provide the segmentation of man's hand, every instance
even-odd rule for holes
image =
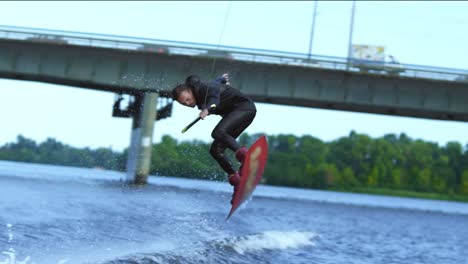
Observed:
[[[201,111],[199,115],[201,119],[203,119],[209,114],[208,109],[205,109]]]
[[[228,73],[224,73],[222,76],[226,81],[226,85],[230,85],[229,78],[229,74]]]

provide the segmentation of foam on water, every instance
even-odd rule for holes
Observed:
[[[20,260],[22,257],[17,256],[17,253],[13,247],[9,247],[8,249],[1,252],[0,257],[0,264],[35,264],[37,263],[33,261],[30,256],[23,257],[25,258],[21,260]],[[9,224],[6,224],[7,231],[7,235],[8,239],[7,242],[10,246],[14,239],[13,225],[11,223],[7,223]],[[67,263],[70,259],[63,259],[57,261],[57,264],[63,264]]]
[[[10,247],[6,250],[1,252],[2,256],[0,256],[0,264],[25,264],[30,260],[30,256],[28,256],[23,260],[21,261],[17,260],[16,252],[15,252],[14,248]],[[14,237],[13,234],[13,229],[12,231],[13,226],[10,222],[6,224],[7,234],[7,245],[11,245],[12,242]]]
[[[263,256],[262,251],[266,251],[270,250],[278,253],[285,250],[292,250],[314,245],[314,239],[318,236],[312,232],[290,231],[276,231],[272,230],[254,234],[235,237],[226,237],[213,240],[201,241],[168,250],[162,250],[159,248],[146,251],[149,253],[135,253],[108,260],[102,263],[109,264],[134,263],[221,263],[227,262],[234,263],[258,263],[258,256]]]
[[[13,225],[9,223],[5,226],[7,226],[8,242],[8,243],[12,243],[11,242],[13,239],[12,226]]]
[[[30,256],[28,256],[22,260],[18,260],[15,252],[11,249],[8,251],[3,251],[2,254],[7,256],[6,257],[3,261],[0,258],[0,264],[36,264],[36,262],[32,261]],[[64,259],[58,261],[57,264],[63,264],[67,263],[70,259]],[[30,261],[31,259],[31,263]]]
[[[233,247],[236,252],[240,254],[248,253],[256,251],[265,250],[276,250],[295,249],[307,246],[314,246],[313,239],[317,237],[317,235],[313,233],[309,232],[291,231],[266,231],[261,233],[253,235],[242,237],[236,241],[230,241],[228,242],[233,243]]]

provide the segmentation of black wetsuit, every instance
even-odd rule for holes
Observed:
[[[209,110],[210,114],[215,114],[223,116],[221,120],[214,129],[211,135],[214,139],[209,152],[220,165],[229,175],[235,172],[230,161],[224,154],[227,147],[235,152],[240,149],[240,145],[237,143],[236,139],[252,122],[256,114],[256,108],[254,102],[248,97],[244,95],[238,90],[226,84],[225,78],[219,78],[210,83],[206,83],[199,81],[198,77],[194,76],[189,76],[185,83],[190,86],[196,99],[198,109],[209,109],[212,104],[216,105],[215,109]]]

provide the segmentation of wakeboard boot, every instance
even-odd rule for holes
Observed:
[[[236,151],[235,154],[236,159],[240,162],[243,163],[248,150],[246,147],[242,147]]]
[[[231,200],[231,204],[233,204],[233,202],[234,196],[237,190],[240,183],[240,174],[237,172],[234,173],[229,175],[228,182],[229,180],[230,186],[231,184],[234,188]]]
[[[235,152],[235,157],[241,164],[239,170],[239,171],[240,177],[241,175],[243,166],[248,149],[245,147],[241,147],[240,149]]]

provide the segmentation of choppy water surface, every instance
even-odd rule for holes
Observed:
[[[30,263],[458,263],[468,263],[468,204],[462,203],[386,197],[262,186],[258,187],[252,200],[225,223],[225,218],[228,212],[231,189],[228,183],[163,177],[152,177],[149,185],[142,187],[128,186],[120,182],[123,173],[96,170],[0,161],[0,264]]]

